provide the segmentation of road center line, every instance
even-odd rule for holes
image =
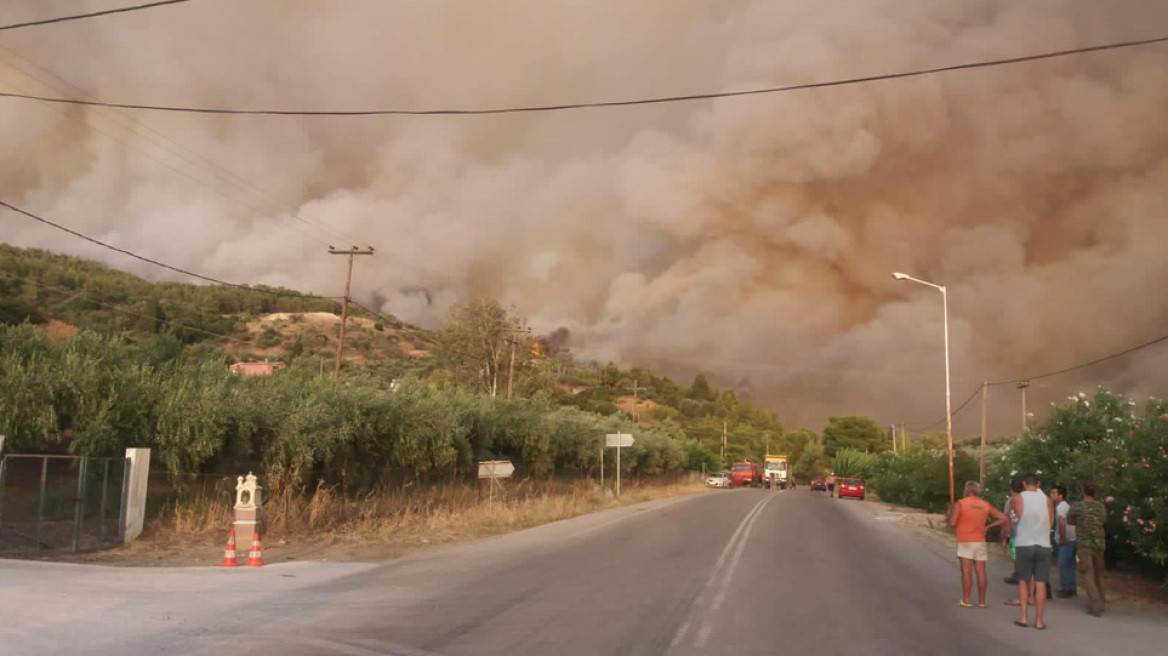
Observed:
[[[745,542],[745,538],[753,521],[760,513],[762,508],[778,494],[768,494],[765,498],[756,503],[743,519],[720,554],[708,579],[691,607],[686,619],[679,628],[672,641],[673,646],[679,645],[685,638],[692,623],[696,608],[703,605],[706,593],[715,587],[716,583],[732,552],[736,552],[736,546]],[[737,555],[741,555],[741,549],[737,549]],[[737,557],[732,561],[737,564]],[[728,575],[723,583],[729,579]],[[730,574],[734,571],[731,567]]]
[[[761,513],[762,506],[775,496],[771,496],[759,505],[758,509],[745,525],[745,529],[737,543],[732,556],[724,569],[724,575],[720,583],[717,587],[717,592],[712,605],[712,609],[717,610],[723,603],[731,580],[739,562],[753,527]]]

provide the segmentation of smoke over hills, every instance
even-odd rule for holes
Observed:
[[[354,295],[409,320],[434,325],[454,302],[482,292],[500,295],[545,332],[567,327],[575,350],[595,359],[659,366],[682,376],[704,368],[728,383],[744,379],[791,424],[818,424],[828,413],[862,412],[913,426],[943,417],[940,299],[934,290],[890,279],[894,269],[949,285],[955,404],[979,381],[1016,377],[1097,357],[1168,331],[1168,217],[1168,45],[988,69],[795,93],[645,107],[473,118],[257,118],[115,113],[1,99],[0,173],[4,199],[125,248],[227,279],[339,294],[343,273],[324,245],[374,245],[379,255],[358,263]],[[0,88],[127,101],[216,106],[346,108],[480,107],[627,98],[819,81],[1025,54],[1168,34],[1168,5],[1150,0],[936,3],[923,0],[803,1],[508,2],[254,1],[246,3],[201,3],[5,34],[0,41]],[[1161,349],[1031,388],[1032,407],[1101,381],[1128,392],[1165,393],[1167,356]],[[153,278],[166,275],[7,213],[0,220],[0,239],[99,259]],[[995,390],[991,430],[1007,431],[1018,423],[1017,399]],[[14,21],[77,11],[76,0],[35,3],[9,17]]]

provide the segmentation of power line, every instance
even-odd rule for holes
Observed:
[[[99,11],[27,22],[4,25],[0,25],[0,31],[10,30],[65,22],[98,17],[115,14],[137,11],[151,8],[188,2],[192,0],[164,0],[154,2]]]
[[[1084,363],[1058,370],[1037,375],[1013,380],[1001,381],[987,383],[988,386],[1008,385],[1047,378],[1056,376],[1093,366],[1107,361],[1125,356],[1137,351],[1168,341],[1168,335],[1164,335],[1154,339],[1113,354],[1109,355]]]
[[[1125,356],[1143,349],[1168,341],[1168,335],[1164,335],[1154,339],[1106,356],[1058,370],[1024,378],[984,383],[986,387],[1009,385],[1052,377],[1091,367],[1098,364]],[[951,415],[955,416],[964,408],[980,393],[982,385],[978,385],[971,394]],[[921,432],[929,430],[945,422],[947,418],[943,418],[938,421],[920,429],[910,429],[914,432]]]
[[[73,296],[94,304],[105,307],[118,312],[132,316],[158,321],[157,317],[140,313],[115,305],[93,299],[80,293],[74,293]],[[189,331],[234,341],[244,344],[250,343],[236,337],[192,327],[176,322],[166,321],[167,325]],[[39,288],[57,291],[63,293],[70,293],[76,291],[65,288],[55,287],[27,277],[21,276],[5,271],[0,271],[0,276],[21,280],[30,283]]]
[[[67,233],[92,243],[147,263],[208,282],[255,292],[266,293],[278,296],[305,298],[318,298],[330,300],[334,300],[342,297],[328,297],[304,294],[296,292],[273,289],[258,289],[248,285],[234,283],[198,273],[158,261],[110,244],[76,231],[27,211],[0,199],[1,206],[39,222]]]
[[[1168,36],[1120,42],[993,60],[989,60],[901,72],[791,85],[736,91],[716,92],[612,101],[603,101],[477,109],[444,109],[294,110],[194,107],[108,102],[1,92],[0,97],[84,106],[167,112],[226,115],[308,116],[342,116],[349,117],[395,115],[426,116],[441,115],[464,116],[548,112],[594,108],[603,108],[673,103],[767,94],[850,85],[878,81],[899,79],[964,70],[992,67],[1168,42]]]
[[[120,127],[128,129],[140,128],[136,135],[189,163],[206,169],[215,177],[246,193],[248,187],[255,193],[272,201],[271,207],[276,208],[279,212],[344,242],[359,241],[301,216],[295,208],[297,204],[285,198],[279,198],[232,170],[218,164],[202,153],[179,142],[126,112],[114,110],[108,114],[95,112],[96,116],[111,119],[115,117],[128,121],[129,125],[113,121]],[[32,72],[10,61],[5,63],[10,69],[52,90],[54,85],[44,81],[45,77],[55,79],[59,84],[54,86],[81,93],[87,97],[91,94],[57,73],[40,66],[18,52],[0,44],[0,50],[32,69]],[[142,132],[143,129],[191,156],[186,156],[169,148]],[[64,115],[75,120],[83,120],[94,129],[105,133],[87,120],[72,113],[66,113],[63,108],[58,110]],[[160,161],[156,160],[200,184],[206,184]],[[134,144],[117,140],[133,149],[138,150]],[[223,195],[228,199],[243,204],[236,197]],[[25,89],[9,84],[20,92],[27,92]],[[301,231],[305,235],[327,244],[318,238]],[[259,211],[253,206],[244,204],[255,211]]]
[[[45,103],[48,106],[68,119],[81,122],[94,131],[130,149],[184,177],[198,185],[204,186],[214,193],[229,201],[262,215],[267,214],[267,211],[213,186],[207,182],[142,148],[132,141],[127,141],[89,120],[89,116],[78,116],[64,109]],[[311,234],[289,222],[288,226],[305,236],[327,245],[327,241],[319,236]],[[191,163],[198,164],[169,149],[162,147],[163,151]],[[20,87],[10,82],[0,81],[4,85],[21,91]],[[284,210],[277,207],[278,218],[283,218]],[[153,143],[158,144],[145,135],[136,134]],[[303,219],[293,216],[298,220],[311,226],[312,224]],[[330,232],[320,227],[312,226],[323,232]],[[127,126],[115,123],[118,127],[126,129]],[[94,115],[109,118],[101,114]]]
[[[956,409],[951,412],[951,416],[955,416],[971,402],[981,391],[981,386],[979,385],[967,399],[959,405]],[[930,430],[946,422],[947,417],[940,418],[940,420],[922,428],[914,429],[909,429],[913,432],[922,432]]]

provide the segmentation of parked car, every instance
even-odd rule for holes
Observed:
[[[730,488],[730,472],[720,472],[709,475],[706,480],[706,485],[711,487],[724,488]]]
[[[865,485],[862,479],[856,478],[842,478],[838,486],[838,493],[840,498],[847,497],[855,497],[861,500],[865,499]]]
[[[826,491],[827,487],[826,480],[822,477],[817,476],[811,479],[809,487],[813,491]]]

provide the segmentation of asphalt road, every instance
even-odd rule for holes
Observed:
[[[734,490],[622,508],[379,565],[311,563],[277,565],[249,571],[202,568],[138,570],[0,562],[0,654],[352,654],[356,655],[623,654],[910,654],[1160,654],[1168,641],[1168,622],[1133,610],[1115,609],[1101,620],[1085,616],[1081,601],[1053,601],[1047,611],[1048,631],[1013,627],[1014,609],[1001,605],[1011,591],[1001,581],[1002,567],[991,567],[990,608],[961,609],[953,546],[882,519],[861,502],[801,491]]]

